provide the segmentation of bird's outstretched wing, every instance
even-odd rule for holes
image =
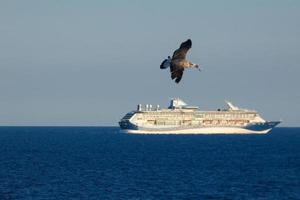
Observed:
[[[175,59],[185,59],[186,55],[188,51],[191,47],[192,46],[192,42],[189,38],[188,40],[184,42],[180,45],[179,49],[178,49],[175,51],[174,51],[173,55],[172,60]]]
[[[183,68],[176,66],[171,65],[170,69],[171,75],[172,80],[175,79],[175,82],[178,83],[179,83],[182,78],[183,73],[184,69],[185,68]]]

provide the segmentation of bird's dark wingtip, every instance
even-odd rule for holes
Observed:
[[[185,42],[192,44],[192,40],[191,39],[187,39],[187,41]]]
[[[177,77],[175,80],[176,83],[178,84],[180,82],[181,78]]]
[[[192,44],[192,43],[191,39],[186,40],[185,42],[181,43],[180,48],[189,48],[187,49],[191,48]]]

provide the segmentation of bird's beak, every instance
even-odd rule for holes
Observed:
[[[201,71],[201,69],[199,65],[194,66],[200,71]]]

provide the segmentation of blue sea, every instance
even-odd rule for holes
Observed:
[[[39,199],[129,199],[135,200],[142,199],[250,199],[300,199],[300,128],[275,128],[271,133],[264,135],[133,135],[119,133],[119,128],[115,127],[0,127],[0,200],[20,199],[24,200]]]

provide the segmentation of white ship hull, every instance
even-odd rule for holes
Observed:
[[[268,133],[271,129],[271,128],[266,130],[258,131],[250,130],[242,128],[236,127],[211,127],[207,128],[197,128],[191,129],[171,130],[164,131],[160,130],[158,131],[152,130],[138,130],[126,129],[122,129],[121,132],[135,134],[264,134]]]

